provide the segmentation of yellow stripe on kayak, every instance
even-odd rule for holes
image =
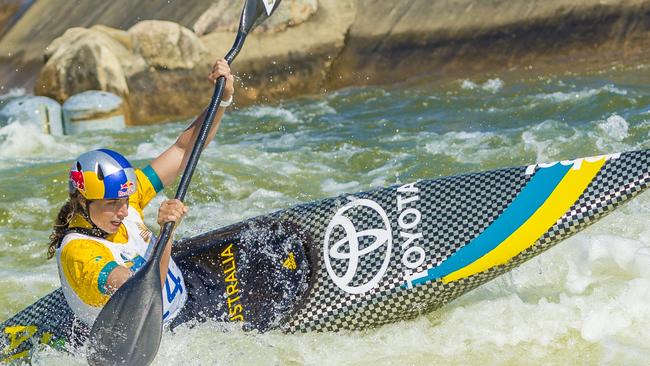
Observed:
[[[534,244],[540,237],[560,219],[577,200],[607,160],[603,158],[594,162],[583,161],[578,169],[571,168],[540,208],[519,228],[494,249],[472,263],[442,278],[443,282],[446,283],[468,277],[496,266],[504,264],[517,255]]]

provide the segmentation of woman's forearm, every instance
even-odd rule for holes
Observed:
[[[151,167],[154,169],[164,186],[168,186],[172,184],[185,168],[190,156],[201,127],[207,113],[207,108],[197,117],[187,129],[183,131],[171,147],[166,150],[151,162]],[[226,60],[220,59],[215,63],[211,72],[207,78],[214,84],[221,77],[225,77],[225,84],[223,94],[224,100],[230,100],[234,93],[234,77]],[[201,148],[205,148],[213,139],[216,134],[224,114],[226,108],[218,106],[211,128],[208,132],[205,142]]]
[[[179,137],[174,145],[184,152],[182,161],[179,170],[179,174],[184,170],[195,142],[196,142],[202,125],[207,113],[207,107]],[[226,108],[222,107],[218,107],[214,120],[202,148],[203,149],[213,140],[218,130]]]
[[[167,276],[169,265],[171,255],[171,251],[173,239],[173,231],[167,243],[160,262],[160,266],[161,284],[164,288],[165,282]]]
[[[159,156],[151,162],[151,166],[156,172],[164,186],[170,186],[184,170],[201,127],[208,110],[204,110],[181,135],[177,138],[176,142]],[[212,125],[205,142],[203,148],[213,140],[218,130],[220,123],[225,111],[225,107],[219,107]]]

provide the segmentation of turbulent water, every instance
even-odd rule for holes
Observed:
[[[403,182],[489,169],[638,149],[650,148],[650,66],[640,67],[587,74],[521,78],[511,75],[492,75],[479,80],[426,81],[389,87],[354,88],[273,105],[261,105],[229,111],[216,141],[204,152],[186,199],[192,209],[177,234],[188,236],[302,202]],[[165,334],[156,365],[250,365],[505,364],[647,364],[650,354],[650,228],[650,193],[645,193],[603,220],[519,268],[458,299],[438,311],[414,320],[360,332],[293,334],[250,334],[218,324],[206,324]],[[143,166],[172,143],[189,121],[128,129],[119,132],[102,131],[58,138],[43,134],[38,128],[17,121],[0,129],[0,322],[60,285],[54,262],[44,259],[51,222],[66,196],[66,172],[73,158],[86,150],[108,146],[125,154],[136,166]],[[35,364],[62,365],[83,364],[83,357],[42,348],[32,356]],[[144,212],[152,229],[161,194]],[[173,197],[173,187],[165,189],[164,196]]]

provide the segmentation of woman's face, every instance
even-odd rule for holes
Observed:
[[[90,201],[88,205],[88,211],[91,219],[95,224],[99,228],[110,234],[117,232],[123,220],[128,214],[128,197],[118,199],[96,200]]]

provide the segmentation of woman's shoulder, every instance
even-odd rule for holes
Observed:
[[[65,236],[58,250],[60,253],[59,257],[62,264],[85,263],[99,262],[101,260],[109,259],[112,260],[113,256],[111,250],[102,243],[101,243],[99,238],[95,238],[76,233],[70,233]]]
[[[130,206],[134,207],[142,218],[142,211],[146,206],[163,188],[162,184],[155,170],[148,164],[144,169],[136,169],[135,171],[137,182],[137,188],[135,193],[129,197],[129,202]]]

